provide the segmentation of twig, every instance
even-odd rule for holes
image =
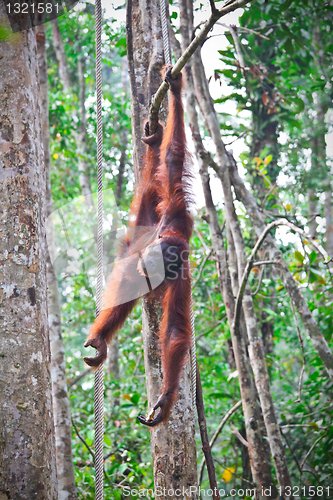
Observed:
[[[203,238],[199,230],[195,227],[194,230],[195,231],[203,246],[206,250],[206,251],[210,251],[209,247],[208,247]]]
[[[248,448],[248,442],[246,440],[239,432],[231,422],[230,425],[233,430],[232,431],[232,432],[239,440],[244,446]]]
[[[237,25],[237,31],[245,31],[256,35],[264,39],[269,40],[269,37],[266,36],[261,34],[254,30],[248,28],[242,27],[238,27]],[[216,24],[223,26],[229,29],[229,25],[223,24],[225,23],[217,22]]]
[[[318,442],[324,438],[327,434],[327,432],[326,432],[316,440],[311,447],[305,456],[301,464],[301,472],[303,469],[303,467],[307,459]]]
[[[212,448],[218,436],[222,431],[224,426],[233,414],[241,407],[242,403],[240,400],[239,402],[234,405],[226,414],[222,419],[217,429],[214,434],[209,443],[210,448]],[[202,480],[204,464],[205,464],[205,458],[203,458],[200,465],[199,474],[199,485],[201,484]]]
[[[265,261],[259,261],[253,262],[253,267],[262,266],[269,264],[279,264],[279,262],[274,260],[267,260]]]
[[[90,447],[86,442],[82,436],[80,434],[73,418],[72,416],[71,421],[73,426],[76,433],[78,437],[81,441],[86,447],[91,455],[93,459],[93,462],[95,462],[95,455],[91,448]]]
[[[255,290],[256,291],[251,292],[251,296],[254,297],[259,291],[261,286],[264,270],[264,265],[260,270],[259,281],[257,286]]]
[[[298,469],[300,473],[301,474],[302,474],[302,470],[300,466],[299,462],[296,455],[295,454],[292,447],[291,446],[288,439],[287,440],[287,436],[283,433],[282,428],[284,428],[280,426],[280,430],[281,434],[284,438],[291,453],[294,459]]]
[[[245,482],[251,485],[252,486],[254,486],[254,483],[237,474],[231,470],[227,467],[225,465],[222,461],[216,458],[215,457],[215,461],[219,463],[224,469],[228,471],[234,476],[239,479],[240,479]]]
[[[299,395],[298,400],[297,398],[294,403],[302,401],[301,400],[302,383],[305,367],[306,362],[305,355],[303,341],[298,323],[298,322],[293,302],[294,301],[290,300],[291,307],[297,332],[303,360],[301,371],[299,379],[299,386],[298,391],[299,389]]]
[[[204,412],[203,400],[201,383],[199,370],[197,362],[196,367],[196,403],[200,433],[201,437],[202,447],[206,461],[210,487],[213,492],[213,499],[220,500],[220,497],[218,491],[214,464],[210,445],[208,440],[208,436],[206,422]]]
[[[77,384],[80,380],[90,373],[93,373],[91,369],[89,368],[84,370],[80,373],[80,374],[68,383],[68,389],[70,389],[73,385]]]
[[[227,316],[228,315],[224,315],[220,320],[216,322],[216,324],[212,326],[209,330],[206,330],[206,331],[202,333],[197,336],[196,337],[196,341],[200,340],[203,337],[212,331],[225,321],[225,320]]]
[[[249,132],[252,130],[249,128],[248,128],[240,134],[237,138],[232,141],[228,143],[225,143],[225,146],[229,146],[231,145],[238,140],[243,137]]]
[[[131,376],[130,377],[130,381],[133,378],[136,373],[137,369],[138,369],[142,359],[142,351],[138,357],[137,361]]]
[[[243,77],[246,78],[245,69],[245,65],[243,55],[242,55],[237,34],[237,30],[236,26],[230,25],[229,28],[231,34],[234,42],[237,55],[241,72]]]
[[[253,266],[254,258],[256,254],[262,245],[267,235],[271,229],[280,225],[285,225],[302,236],[302,237],[311,242],[311,243],[325,259],[325,264],[328,264],[332,259],[325,250],[320,244],[316,242],[302,230],[295,225],[285,220],[279,219],[268,224],[258,239],[252,251],[250,256],[247,261],[243,275],[241,279],[235,307],[234,322],[233,327],[236,335],[238,335],[239,324],[239,320],[241,311],[242,301],[247,281],[248,281],[249,274]]]
[[[333,402],[330,403],[326,406],[325,406],[320,409],[318,409],[310,413],[306,414],[307,417],[315,414],[319,412],[321,413],[324,410],[331,407],[333,404]]]
[[[316,426],[309,424],[287,424],[280,426],[281,429],[285,428],[302,427],[307,427],[313,429],[311,430],[316,430],[318,429],[327,431],[327,427],[317,426],[316,424]]]
[[[173,67],[171,75],[174,80],[177,76],[195,51],[200,45],[214,25],[221,17],[249,3],[252,0],[234,0],[226,3],[220,10],[216,9],[213,12],[198,35],[193,40]],[[158,114],[160,106],[169,86],[167,82],[163,81],[152,100],[149,116],[149,130],[151,135],[155,131],[158,120]]]
[[[203,260],[201,265],[197,276],[192,286],[192,290],[195,288],[199,281],[201,277],[204,267],[211,255],[213,250],[211,248],[208,253]]]
[[[271,187],[270,188],[266,194],[261,204],[261,207],[264,208],[265,206],[265,204],[268,198],[273,192],[277,187],[277,185],[276,183],[272,183]]]

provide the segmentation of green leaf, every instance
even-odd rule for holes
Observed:
[[[301,98],[297,98],[293,100],[297,107],[296,112],[297,113],[299,113],[303,111],[305,107],[305,103],[304,102]]]
[[[283,46],[284,50],[288,53],[286,54],[292,55],[294,52],[293,43],[292,45],[292,40],[289,38],[288,37],[284,45]]]
[[[294,252],[294,257],[295,257],[297,261],[303,264],[304,260],[304,256],[301,252],[297,251]]]
[[[309,256],[309,259],[311,264],[315,261],[317,257],[317,253],[314,251],[312,251]]]
[[[311,268],[309,273],[310,283],[314,283],[316,282],[322,284],[326,284],[326,280],[325,279],[322,275],[312,268]]]
[[[110,438],[106,435],[105,434],[103,439],[105,444],[110,447],[112,446],[112,442]]]
[[[124,464],[121,464],[118,470],[121,475],[128,467],[128,464],[126,463],[122,463]]]
[[[115,500],[121,500],[122,497],[120,491],[116,489],[112,489],[114,490],[112,492],[115,498]]]
[[[140,394],[138,393],[136,393],[131,397],[131,401],[135,404],[137,405],[140,399]]]

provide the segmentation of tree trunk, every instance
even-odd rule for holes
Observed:
[[[291,486],[282,440],[275,412],[274,405],[270,389],[270,384],[261,336],[257,323],[250,289],[247,285],[243,298],[242,304],[249,343],[249,353],[265,424],[279,484],[283,491],[286,486]],[[195,91],[198,101],[210,134],[215,144],[217,160],[224,196],[226,215],[236,252],[238,271],[238,275],[242,276],[246,263],[245,246],[234,206],[228,169],[228,158],[221,137],[219,125],[210,94],[202,63],[200,53],[193,55]]]
[[[187,112],[197,155],[205,198],[211,237],[216,260],[219,279],[228,318],[232,333],[232,340],[234,355],[238,372],[242,399],[243,410],[245,418],[253,476],[256,482],[257,488],[261,492],[261,485],[265,488],[271,488],[271,498],[277,498],[278,494],[271,476],[270,466],[258,423],[260,418],[252,376],[247,359],[246,350],[243,338],[234,336],[232,328],[234,312],[234,299],[230,284],[230,277],[228,271],[226,256],[221,229],[218,223],[216,211],[212,201],[207,168],[207,158],[200,134],[196,109],[192,75],[191,69],[192,65],[191,60],[186,67],[186,84]],[[180,32],[182,36],[182,50],[187,46],[193,25],[192,3],[184,0],[180,4]]]
[[[326,251],[332,258],[333,254],[333,215],[332,194],[332,190],[329,177],[326,184],[325,195],[325,205],[324,212],[326,223],[325,233],[326,247]],[[332,262],[330,265],[332,266]]]
[[[50,356],[47,317],[46,247],[45,228],[45,174],[43,160],[41,117],[38,99],[38,67],[35,32],[31,29],[13,34],[8,42],[1,42],[0,77],[0,109],[2,126],[1,151],[1,164],[2,178],[0,186],[1,209],[1,261],[0,316],[2,320],[2,336],[0,364],[0,438],[2,449],[0,457],[0,498],[15,500],[56,500],[58,496],[57,488],[51,386],[51,379],[49,370]],[[0,5],[1,26],[10,29],[4,4]]]
[[[50,257],[54,255],[54,236],[52,218],[52,202],[50,178],[50,147],[49,124],[48,89],[47,64],[45,40],[45,25],[36,26],[36,33],[39,69],[40,97],[42,116],[44,159],[46,178],[46,212],[48,219],[47,229],[48,238],[47,272],[48,294],[48,312],[51,353],[51,369],[53,404],[56,442],[56,454],[59,497],[73,500],[77,500],[71,442],[71,418],[65,370],[65,355],[61,325],[61,312],[57,279]]]
[[[142,141],[144,119],[147,119],[149,105],[152,94],[156,91],[161,81],[160,71],[163,64],[162,39],[159,4],[155,2],[139,0],[129,0],[127,4],[127,41],[131,96],[133,151],[134,166],[136,179],[139,179],[144,149]],[[178,488],[197,487],[197,472],[194,415],[192,409],[190,375],[190,363],[185,367],[180,386],[178,400],[173,409],[169,422],[151,430],[151,448],[153,459],[155,491],[171,490],[164,493],[163,498],[175,498],[171,492]],[[143,327],[144,347],[147,389],[150,410],[160,393],[162,380],[160,358],[160,351],[158,345],[158,335],[160,323],[160,306],[158,301],[144,301]],[[197,492],[192,491],[189,497],[193,499],[197,498]],[[159,115],[165,118],[165,104]]]
[[[59,27],[58,18],[51,21],[51,25],[53,38],[53,43],[55,51],[59,66],[59,72],[60,78],[63,84],[64,91],[68,91],[71,85],[71,80],[69,74],[68,69],[63,42]]]

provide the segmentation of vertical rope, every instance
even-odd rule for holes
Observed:
[[[162,33],[163,45],[165,64],[171,64],[171,59],[170,42],[169,37],[168,26],[166,10],[166,0],[160,0],[161,23],[162,27]]]
[[[192,342],[190,355],[191,371],[191,377],[192,397],[192,408],[195,412],[196,402],[196,355],[195,332],[195,327],[193,309],[193,298],[191,293],[190,315],[191,329],[191,344]]]
[[[96,76],[96,104],[97,126],[97,169],[98,203],[97,248],[97,275],[96,298],[96,318],[100,312],[102,307],[103,287],[103,141],[102,118],[102,89],[101,66],[101,43],[102,13],[101,0],[95,0],[95,35],[96,57],[96,66],[95,70]],[[103,458],[104,398],[103,371],[103,364],[95,371],[94,392],[95,432],[95,500],[103,500]]]
[[[196,355],[195,334],[195,330],[193,310],[193,299],[191,293],[190,302],[190,312],[191,334],[191,349],[190,353],[191,373],[192,400],[192,407],[194,412],[196,405]],[[166,3],[167,0],[160,0],[161,23],[162,27],[162,33],[164,54],[165,64],[171,64],[172,61],[171,56],[170,43],[167,18]]]

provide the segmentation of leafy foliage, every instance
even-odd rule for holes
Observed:
[[[230,93],[215,100],[218,109],[233,99],[238,111],[232,115],[220,114],[221,131],[225,138],[245,134],[246,140],[241,158],[249,181],[268,220],[282,216],[302,226],[308,227],[307,189],[315,189],[319,216],[318,239],[324,240],[324,192],[331,174],[329,158],[321,159],[313,171],[309,151],[318,135],[326,131],[314,127],[314,116],[317,124],[318,103],[327,110],[331,105],[332,89],[332,7],[328,2],[300,0],[257,0],[244,10],[237,33],[246,69],[244,78],[237,65],[238,57],[231,34],[227,34],[228,48],[220,51],[220,67],[215,69],[215,78],[228,82]],[[270,325],[272,334],[266,341],[266,353],[275,405],[284,438],[288,463],[294,485],[327,486],[333,473],[332,385],[286,294],[279,280],[266,268],[259,291],[255,297],[255,307],[261,326]],[[96,116],[94,106],[94,34],[92,5],[81,1],[80,8],[59,19],[72,85],[70,92],[64,93],[49,27],[48,44],[52,195],[56,209],[81,195],[75,134],[80,124],[78,85],[78,58],[83,56],[85,61],[87,140],[87,160],[92,188],[96,192]],[[154,486],[148,431],[136,423],[136,416],[147,406],[145,386],[141,332],[141,308],[139,304],[119,335],[119,381],[109,374],[105,382],[105,443],[106,498],[120,499],[122,488],[127,485],[140,489]],[[199,210],[193,235],[191,260],[193,277],[198,360],[201,374],[209,436],[213,434],[223,416],[240,398],[239,386],[230,345],[230,335],[213,255],[206,260],[211,248],[208,226],[203,216],[204,210]],[[123,89],[121,79],[122,58],[126,51],[124,28],[112,19],[105,22],[103,44],[103,105],[105,188],[115,189],[122,146],[122,133],[125,127],[131,134],[129,97]],[[75,273],[60,268],[59,285],[62,308],[62,321],[67,360],[67,379],[70,384],[83,372],[83,344],[94,317],[93,279],[84,268]],[[308,241],[292,240],[278,231],[280,247],[327,341],[332,345],[333,322],[332,318],[333,292],[332,277]],[[70,395],[73,423],[73,450],[79,499],[94,499],[92,456],[88,448],[93,449],[93,381],[90,373],[71,387]],[[213,449],[218,483],[222,488],[225,483],[240,488],[252,480],[246,468],[246,453],[234,429],[244,434],[243,416],[240,410],[225,427]],[[123,195],[120,202],[120,213],[125,220],[134,185],[130,147],[127,148]],[[237,210],[248,251],[253,248],[254,234],[248,218],[238,205]],[[306,363],[300,401],[299,396],[299,380],[303,359],[299,343],[299,333],[303,339]],[[249,281],[253,291],[258,283],[259,273],[255,268]],[[81,256],[91,257],[91,250],[83,243],[77,249]],[[82,233],[82,228],[72,215],[73,232]],[[177,23],[177,5],[171,4],[172,22]],[[315,442],[301,475],[300,465]],[[202,458],[198,434],[198,461]],[[219,213],[221,227],[224,221],[222,209]],[[209,486],[205,473],[202,487]]]

